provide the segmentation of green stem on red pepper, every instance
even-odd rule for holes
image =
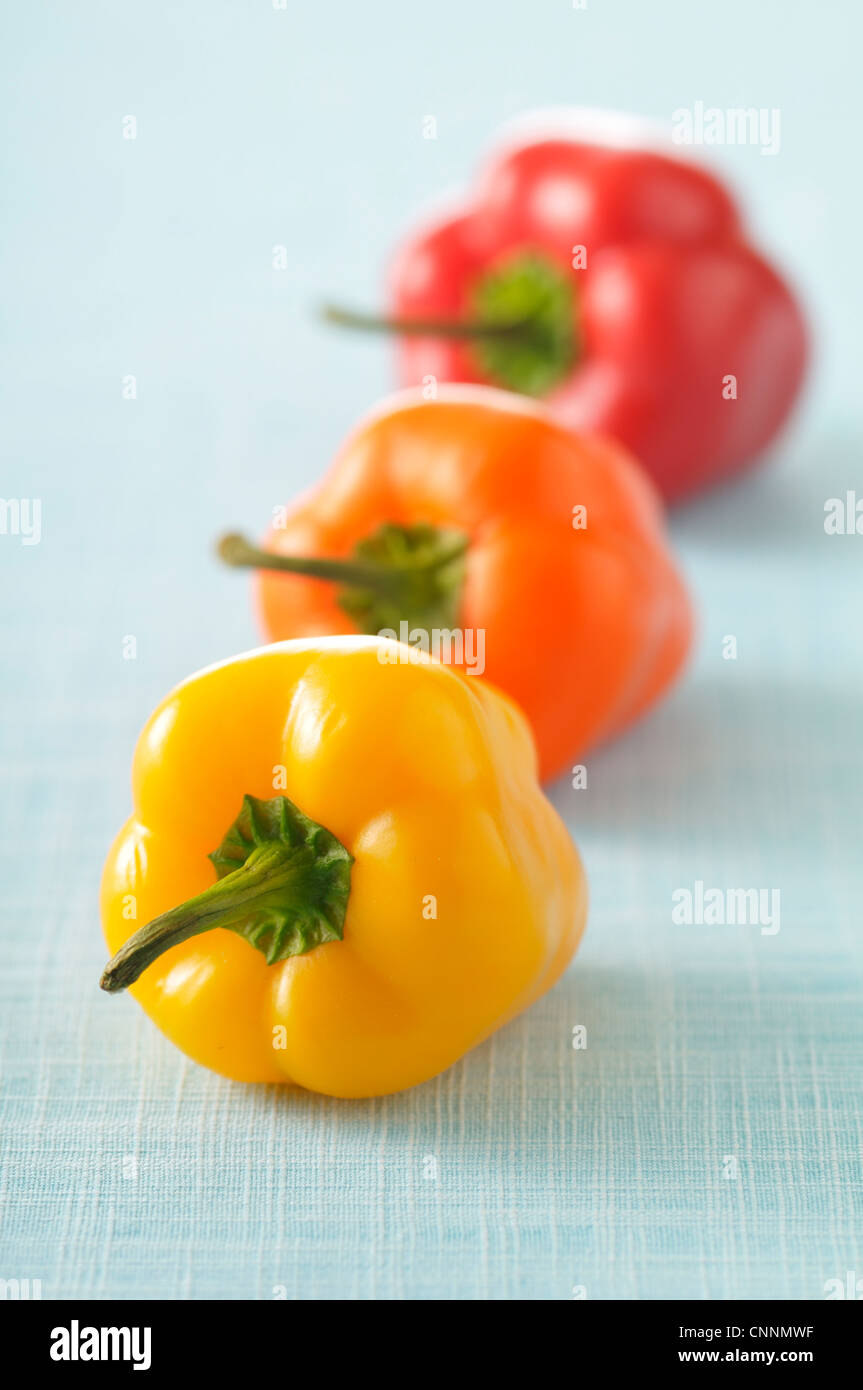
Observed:
[[[432,317],[428,318],[418,317],[383,316],[350,309],[341,305],[325,304],[320,312],[325,321],[341,327],[346,327],[367,332],[377,332],[402,336],[438,337],[474,340],[486,339],[501,340],[514,337],[528,339],[531,335],[531,321],[527,316],[507,322],[495,323],[484,321]]]
[[[328,322],[355,329],[404,335],[467,341],[476,358],[478,368],[495,383],[530,396],[543,396],[568,376],[579,355],[576,294],[573,279],[546,256],[523,252],[488,269],[474,284],[465,316],[458,318],[431,316],[384,316],[362,313],[327,304],[322,313]]]

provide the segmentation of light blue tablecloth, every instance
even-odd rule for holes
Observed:
[[[859,145],[847,94],[858,87],[859,30],[853,5],[638,3],[464,3],[271,6],[271,1],[33,4],[7,10],[2,50],[5,154],[2,496],[42,498],[42,543],[2,535],[2,740],[0,1030],[0,1279],[41,1279],[44,1297],[493,1298],[824,1297],[825,1281],[863,1275],[861,1236],[861,619],[863,538],[824,535],[823,501],[863,485],[860,444]],[[673,529],[700,608],[700,647],[688,679],[660,711],[617,745],[589,758],[589,789],[552,791],[583,849],[594,893],[588,936],[572,969],[551,995],[440,1079],[401,1097],[359,1104],[227,1083],[184,1061],[128,999],[107,1000],[96,988],[104,953],[95,904],[101,859],[128,805],[128,764],[136,733],[155,701],[186,672],[257,641],[242,577],[218,571],[209,545],[227,524],[258,531],[271,510],[319,472],[354,417],[389,386],[388,350],[326,331],[312,319],[314,301],[332,294],[371,304],[392,233],[448,184],[464,182],[498,121],[525,107],[566,102],[633,107],[662,118],[695,101],[782,109],[782,151],[772,158],[748,148],[716,152],[750,200],[759,229],[806,288],[820,333],[820,358],[806,413],[768,470],[677,515]],[[674,925],[670,894],[695,883],[781,890],[781,930]],[[425,115],[437,116],[438,140],[422,140]],[[276,245],[288,247],[288,269],[271,268]],[[722,659],[725,636],[737,637],[737,661]],[[575,1026],[587,1027],[587,1050],[572,1049]],[[122,659],[125,636],[136,636],[137,660]]]

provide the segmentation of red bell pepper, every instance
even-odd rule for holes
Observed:
[[[774,268],[748,244],[734,200],[718,180],[697,165],[651,148],[615,148],[562,136],[510,144],[485,167],[468,207],[420,231],[400,249],[391,277],[391,317],[378,321],[330,310],[339,321],[400,331],[400,375],[405,385],[442,381],[487,382],[544,399],[558,420],[574,430],[607,433],[626,444],[652,475],[667,500],[676,500],[753,463],[782,427],[801,388],[807,356],[807,330],[797,301]]]

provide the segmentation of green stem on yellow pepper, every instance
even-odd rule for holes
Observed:
[[[112,993],[129,987],[164,951],[213,928],[227,928],[242,935],[266,956],[268,964],[304,953],[328,941],[341,940],[350,889],[351,855],[332,833],[306,816],[285,796],[264,800],[246,795],[240,812],[217,850],[210,855],[218,880],[198,895],[160,915],[134,933],[106,967],[100,981],[101,988]]]

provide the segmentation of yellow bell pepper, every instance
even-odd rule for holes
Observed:
[[[537,781],[535,752],[524,717],[506,697],[412,649],[373,636],[284,641],[194,674],[170,694],[152,714],[138,742],[133,767],[134,812],[109,852],[102,883],[103,924],[112,959],[101,980],[109,992],[127,987],[170,1040],[198,1062],[234,1080],[291,1083],[337,1097],[370,1097],[400,1090],[434,1077],[552,986],[576,950],[586,917],[586,884],[577,851]]]

